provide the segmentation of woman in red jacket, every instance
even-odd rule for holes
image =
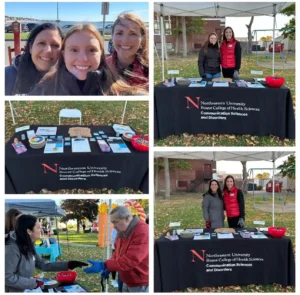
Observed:
[[[223,33],[223,40],[221,44],[220,50],[221,52],[221,59],[222,73],[224,78],[233,78],[238,79],[239,72],[241,64],[241,49],[240,42],[235,39],[234,33],[231,27],[226,27]]]
[[[225,179],[224,184],[223,195],[224,205],[226,212],[229,227],[232,228],[239,228],[237,227],[243,228],[245,224],[245,205],[244,198],[243,194],[241,190],[235,187],[235,183],[234,178],[230,175],[228,175]]]
[[[125,80],[127,84],[134,86],[140,86],[148,93],[149,66],[148,39],[145,25],[143,21],[135,15],[130,13],[124,13],[119,15],[113,26],[112,33],[112,38],[114,49],[113,54],[106,59],[113,72]]]

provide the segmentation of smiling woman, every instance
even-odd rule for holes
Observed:
[[[13,62],[13,65],[5,68],[5,95],[21,95],[28,94],[46,73],[57,63],[62,43],[62,34],[60,29],[56,26],[50,23],[44,23],[32,30],[26,44],[23,55],[17,55]]]
[[[64,39],[61,52],[56,70],[52,71],[47,74],[29,95],[120,95],[133,94],[139,91],[138,88],[133,88],[116,78],[108,66],[105,58],[104,43],[103,39],[97,29],[92,24],[80,24],[72,27],[67,33]]]

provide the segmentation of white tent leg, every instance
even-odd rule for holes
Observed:
[[[124,123],[124,119],[126,111],[127,105],[127,101],[126,99],[124,106],[122,117],[121,122],[122,125]]]
[[[16,124],[14,116],[14,113],[15,111],[12,105],[11,101],[9,101],[10,108],[13,122],[13,126],[14,125]]]
[[[160,7],[160,26],[161,42],[161,48],[162,64],[162,81],[166,80],[165,79],[164,72],[164,47],[165,49],[164,40],[164,21],[163,8],[163,4],[161,4]]]
[[[273,4],[274,9],[273,22],[273,52],[272,67],[272,76],[276,75],[275,74],[274,68],[275,58],[275,31],[276,15],[276,4]]]
[[[272,203],[273,201],[272,206],[272,226],[274,226],[274,215],[275,205],[274,201],[275,197],[275,160],[274,151],[273,153],[273,183],[272,187],[273,185],[272,196]]]
[[[110,251],[111,253],[111,233],[110,229],[111,229],[110,221],[108,221],[107,231],[108,235],[107,235],[108,237],[108,241],[107,252],[106,254],[108,260],[111,256]],[[112,201],[110,198],[109,200],[109,214],[111,211],[112,205]],[[106,283],[105,292],[108,293],[108,286],[109,284],[107,280],[106,279]],[[127,101],[126,102],[127,104]]]

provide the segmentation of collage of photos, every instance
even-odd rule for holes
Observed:
[[[4,199],[1,203],[5,213],[5,247],[3,251],[5,280],[2,290],[6,293],[152,293],[296,293],[296,287],[296,129],[296,87],[296,2],[275,2],[149,1],[72,2],[41,0],[34,2],[5,0],[3,14],[5,19],[4,74],[4,100],[3,105],[5,146],[2,153],[5,163]]]

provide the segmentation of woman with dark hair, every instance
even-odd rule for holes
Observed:
[[[243,228],[245,224],[245,205],[244,198],[243,194],[241,190],[235,187],[235,181],[233,177],[234,176],[228,175],[225,179],[223,193],[224,205],[226,212],[228,224],[230,228]]]
[[[227,26],[224,30],[223,35],[223,41],[222,41],[220,49],[221,53],[221,57],[222,73],[224,78],[233,78],[238,79],[239,72],[241,65],[241,47],[240,42],[235,39],[234,33],[232,28]]]
[[[48,71],[55,66],[58,60],[60,52],[63,36],[60,28],[53,24],[49,23],[45,23],[38,26],[32,30],[28,38],[23,54],[16,56],[13,61],[13,65],[5,68],[5,95],[24,95],[28,94]]]
[[[5,245],[5,292],[24,292],[25,288],[30,290],[43,286],[42,282],[30,277],[34,274],[34,269],[37,268],[43,271],[62,271],[78,267],[87,266],[87,264],[79,261],[58,262],[48,263],[44,262],[35,250],[34,243],[40,239],[41,226],[37,218],[31,215],[21,215],[17,220],[15,231],[15,233],[10,233],[9,238]]]
[[[111,71],[106,61],[104,46],[104,41],[96,27],[90,24],[80,24],[72,27],[67,33],[63,41],[62,46],[61,54],[59,58],[57,69],[48,73],[29,95],[124,95],[132,94],[136,90],[121,81],[117,80]]]
[[[130,13],[122,13],[118,17],[113,26],[112,33],[112,39],[114,50],[113,54],[106,59],[111,68],[118,76],[122,78],[130,85],[135,86],[133,85],[139,86],[148,91],[149,85],[149,57],[146,27],[143,21],[135,15]]]
[[[218,41],[218,37],[216,33],[212,33],[210,34],[209,34],[208,38],[204,45],[201,49],[199,53],[198,62],[198,66],[200,77],[211,78],[220,78],[221,74],[219,73],[221,72],[220,67],[220,62],[221,62],[219,45]]]
[[[9,210],[8,210],[5,215],[5,238],[8,238],[10,232],[15,230],[15,227],[17,219],[22,215],[22,212],[17,209],[13,208]]]
[[[206,222],[206,228],[223,228],[224,226],[224,218],[225,220],[224,211],[224,207],[222,195],[222,192],[220,188],[219,182],[216,180],[212,179],[209,183],[209,188],[207,192],[204,196],[203,202],[202,203],[203,217]]]

